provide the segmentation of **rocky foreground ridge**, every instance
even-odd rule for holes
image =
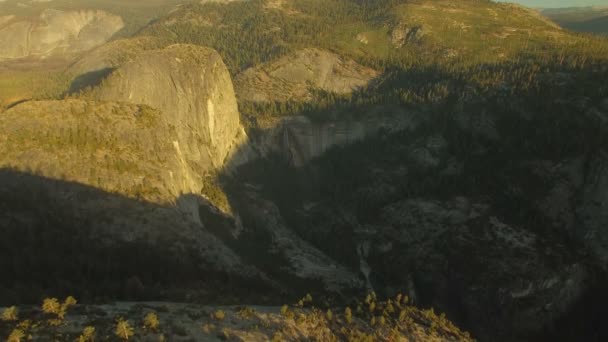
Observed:
[[[42,307],[14,307],[2,309],[3,319],[0,334],[9,336],[9,341],[17,340],[22,336],[30,336],[35,340],[66,339],[84,341],[118,341],[123,340],[156,341],[300,341],[304,339],[314,341],[391,341],[397,340],[420,341],[473,341],[468,333],[462,332],[442,315],[437,315],[431,310],[421,310],[408,304],[406,297],[400,296],[387,302],[377,302],[374,297],[368,296],[367,302],[360,302],[357,307],[334,308],[322,310],[311,305],[312,297],[308,295],[297,304],[279,307],[257,306],[206,306],[165,302],[122,302],[103,305],[76,305],[73,297],[69,297],[63,303],[53,298],[46,298]]]

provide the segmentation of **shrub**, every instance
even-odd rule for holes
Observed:
[[[115,331],[115,335],[119,337],[119,338],[123,340],[127,340],[134,335],[134,330],[127,321],[122,318],[119,318],[116,325]]]
[[[158,330],[160,322],[159,321],[157,314],[153,312],[150,312],[145,316],[144,321],[144,327],[151,330],[156,332]]]
[[[77,303],[76,299],[72,296],[68,296],[61,304],[57,298],[48,298],[44,299],[42,306],[42,311],[47,314],[55,316],[49,320],[49,325],[56,326],[62,323],[69,308]]]
[[[225,315],[224,311],[220,310],[216,311],[213,315],[215,319],[221,321],[225,319]]]
[[[248,307],[244,307],[237,312],[237,316],[242,319],[250,319],[254,317],[255,315],[255,310],[252,308]]]
[[[78,340],[80,342],[92,342],[94,341],[95,333],[95,328],[91,326],[88,326],[84,328],[84,329]]]
[[[25,340],[26,335],[24,331],[20,329],[14,329],[11,333],[7,339],[7,342],[20,342],[24,340]]]
[[[281,315],[286,316],[288,312],[289,309],[288,305],[283,305],[281,308],[280,313],[281,311]]]
[[[42,311],[47,314],[50,314],[59,315],[59,314],[61,310],[61,305],[58,300],[57,298],[45,298],[42,305]]]
[[[346,322],[350,324],[351,322],[352,324],[352,310],[348,306],[345,310],[344,314]]]
[[[12,306],[13,307],[6,308],[3,312],[1,318],[2,321],[8,322],[17,321],[18,319],[18,311],[16,307]]]

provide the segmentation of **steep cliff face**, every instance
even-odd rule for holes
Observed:
[[[259,135],[252,136],[251,146],[257,151],[259,156],[267,156],[271,153],[277,153],[283,156],[294,166],[303,166],[312,159],[321,155],[335,147],[349,145],[377,135],[413,129],[418,125],[419,119],[416,114],[394,106],[369,107],[365,114],[354,116],[342,115],[337,119],[315,120],[305,116],[294,116],[281,119],[276,124]]]
[[[228,72],[219,55],[212,49],[188,45],[173,45],[161,50],[150,51],[123,65],[111,74],[93,94],[96,99],[104,101],[123,101],[138,104],[146,104],[163,112],[162,120],[166,126],[175,130],[176,138],[172,143],[176,154],[181,161],[183,178],[178,187],[182,192],[198,193],[202,186],[202,175],[206,172],[221,168],[227,159],[243,140],[245,136],[240,120],[232,83]]]
[[[134,198],[140,198],[159,203],[171,202],[182,193],[189,192],[197,193],[201,189],[191,184],[200,184],[201,180],[195,180],[196,175],[187,165],[180,148],[179,136],[175,127],[167,124],[161,112],[148,106],[111,102],[104,103],[80,100],[28,102],[6,111],[0,119],[2,126],[2,156],[0,162],[1,167],[11,167],[16,170],[34,172],[44,176],[88,185]]]
[[[325,50],[308,48],[301,50],[261,66],[246,70],[235,79],[235,86],[240,100],[259,102],[272,101],[306,101],[312,99],[314,91],[323,91],[341,94],[350,93],[369,84],[379,73],[373,69],[362,66],[353,61]]]
[[[110,39],[113,35],[125,26],[121,17],[98,10],[63,11],[48,9],[41,13],[39,17],[34,20],[20,20],[13,18],[6,19],[4,24],[0,23],[0,59],[13,59],[31,56],[46,57],[54,55],[79,52],[88,50],[104,43]]]
[[[124,196],[161,204],[177,203],[195,222],[199,222],[197,204],[199,200],[194,197],[184,197],[183,194],[200,194],[205,180],[205,174],[221,168],[246,137],[241,126],[232,84],[226,68],[215,51],[200,47],[175,45],[162,50],[150,51],[118,68],[100,87],[87,94],[90,99],[80,100],[29,102],[14,107],[2,114],[0,167],[8,167],[20,172],[35,173],[45,177],[79,183]]]
[[[589,164],[582,193],[582,199],[579,203],[576,213],[579,220],[577,223],[578,230],[574,233],[580,237],[600,259],[604,268],[608,269],[608,232],[606,228],[608,225],[608,155],[604,154],[592,160]]]
[[[100,248],[121,249],[127,244],[139,245],[148,250],[164,249],[174,255],[188,254],[188,259],[200,268],[197,272],[222,272],[226,274],[246,274],[259,279],[257,272],[201,225],[200,219],[181,205],[177,211],[175,202],[195,203],[180,194],[188,187],[183,183],[195,176],[185,166],[184,156],[180,154],[177,130],[163,121],[163,113],[148,106],[123,103],[76,100],[26,102],[5,112],[0,117],[0,226],[4,227],[3,236],[18,239],[25,227],[33,232],[31,238],[50,236],[57,232],[62,236],[55,244],[69,236],[72,228],[80,232],[75,234],[96,241]],[[170,268],[182,266],[185,259],[179,256]],[[98,263],[94,259],[89,261],[91,269],[97,269]],[[61,272],[67,264],[60,263],[53,266]],[[145,264],[145,258],[134,257],[135,262]],[[44,258],[44,251],[39,251],[34,258]],[[66,251],[59,249],[55,251],[58,258]],[[118,277],[118,284],[126,280]]]

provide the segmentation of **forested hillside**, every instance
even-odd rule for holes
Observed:
[[[312,46],[329,50],[352,58],[361,64],[384,71],[384,89],[342,98],[333,94],[320,94],[313,107],[322,107],[335,103],[400,102],[406,104],[442,101],[448,94],[458,97],[467,96],[456,89],[465,85],[476,87],[483,92],[499,86],[510,92],[539,86],[539,73],[550,71],[604,68],[608,47],[604,39],[577,36],[564,31],[535,12],[513,5],[496,4],[490,1],[463,0],[459,1],[360,1],[338,0],[320,2],[315,0],[277,1],[254,0],[242,3],[189,5],[145,29],[138,34],[168,38],[173,41],[192,43],[214,47],[223,57],[233,76],[248,68],[284,55],[291,51]],[[271,103],[263,108],[252,108],[246,103],[242,103],[244,112],[255,116],[263,114],[310,111],[316,110],[304,104],[295,103],[276,111]]]

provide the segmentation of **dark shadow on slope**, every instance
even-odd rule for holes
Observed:
[[[414,130],[389,134],[382,132],[347,146],[336,146],[301,167],[293,167],[293,149],[303,148],[301,144],[284,142],[293,134],[281,126],[277,133],[271,129],[250,129],[249,134],[255,144],[272,146],[273,153],[242,166],[227,166],[230,171],[220,177],[233,207],[240,214],[253,206],[242,194],[252,187],[259,198],[276,204],[281,220],[301,238],[355,272],[359,269],[358,240],[390,239],[394,231],[387,230],[387,236],[360,236],[369,227],[385,224],[383,216],[389,205],[412,199],[425,199],[442,202],[461,196],[490,206],[487,216],[471,223],[470,230],[465,236],[448,235],[427,247],[437,252],[426,259],[410,261],[401,257],[408,252],[395,240],[390,253],[375,251],[367,258],[372,267],[372,281],[381,297],[411,290],[410,281],[418,290],[418,304],[446,312],[450,319],[483,340],[493,341],[550,339],[569,329],[574,331],[560,336],[563,341],[589,340],[601,341],[608,333],[592,316],[608,305],[605,296],[597,296],[597,289],[606,286],[605,272],[565,227],[556,226],[540,213],[537,205],[551,189],[549,184],[530,167],[529,161],[557,163],[567,160],[595,158],[608,144],[607,128],[602,118],[588,110],[600,104],[604,95],[591,93],[579,85],[602,80],[596,69],[572,69],[556,67],[547,73],[546,85],[535,89],[510,89],[502,84],[484,90],[485,84],[469,90],[465,74],[451,75],[438,70],[397,70],[383,83],[379,84],[373,103],[347,100],[317,109],[302,106],[289,114],[313,117],[312,125],[316,127],[341,120],[359,120],[371,107],[388,104],[419,113],[420,125]],[[561,265],[581,263],[587,272],[581,297],[559,315],[549,309],[545,317],[563,317],[541,323],[529,322],[526,327],[506,326],[503,319],[518,322],[518,312],[543,307],[532,299],[508,300],[500,293],[503,283],[493,277],[505,270],[489,268],[503,265],[501,259],[513,258],[512,268],[517,269],[527,262],[518,255],[502,254],[483,240],[491,217],[497,217],[503,222],[541,236],[535,248],[544,268],[559,273]],[[450,79],[453,93],[440,101],[412,106],[382,95],[400,87],[412,87]],[[425,151],[425,141],[438,136],[448,145],[437,154],[438,166],[421,166],[417,151]],[[483,298],[465,297],[474,281],[485,284]],[[243,227],[256,227],[255,218],[243,216]],[[479,73],[496,71],[504,66],[479,66]],[[566,85],[557,84],[565,73],[570,79]],[[504,67],[506,73],[515,73],[516,65]],[[277,106],[267,106],[269,115],[276,114]],[[527,280],[525,272],[508,276]],[[587,105],[580,107],[581,97]],[[487,122],[488,112],[494,120]],[[589,311],[581,315],[583,306]]]
[[[293,266],[282,252],[274,247],[273,227],[262,218],[268,215],[263,206],[256,206],[254,201],[263,199],[250,197],[245,194],[249,191],[245,185],[236,191],[241,195],[231,203],[238,211],[239,223],[236,223],[234,217],[229,217],[205,205],[201,206],[200,215],[202,222],[224,243],[233,250],[238,251],[239,256],[260,270],[274,282],[280,284],[271,302],[275,305],[280,305],[291,302],[295,302],[309,292],[316,298],[326,298],[332,300],[340,296],[353,296],[353,289],[345,288],[337,292],[330,293],[325,289],[322,281],[318,279],[301,279],[289,271]],[[238,227],[241,221],[244,227]]]
[[[31,98],[26,98],[28,99],[23,99],[7,104],[7,107],[6,105],[5,110],[7,110],[17,106],[24,103],[31,101]]]
[[[66,95],[76,94],[86,89],[95,87],[101,84],[104,79],[112,73],[116,69],[112,68],[106,68],[90,72],[80,75],[73,79],[68,90]]]
[[[38,303],[46,296],[75,296],[83,302],[107,302],[115,300],[145,300],[198,301],[235,304],[255,300],[262,303],[264,294],[270,294],[271,288],[260,280],[229,272],[217,271],[210,264],[212,260],[203,260],[189,241],[176,238],[175,234],[161,234],[158,241],[130,237],[129,230],[140,231],[165,229],[169,231],[180,222],[182,214],[175,208],[127,198],[76,183],[50,179],[2,168],[0,176],[0,266],[3,275],[0,284],[0,305]]]

